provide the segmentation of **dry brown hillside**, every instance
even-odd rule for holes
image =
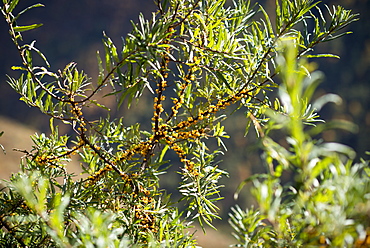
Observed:
[[[37,131],[30,128],[23,124],[10,119],[0,115],[0,131],[4,131],[4,134],[0,138],[0,142],[6,151],[6,155],[0,150],[0,179],[8,179],[11,174],[19,171],[20,160],[23,153],[12,150],[15,148],[25,150],[23,149],[29,150],[32,146],[32,141],[29,136],[33,134]]]

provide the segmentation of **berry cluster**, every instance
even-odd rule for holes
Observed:
[[[86,186],[94,185],[102,176],[104,176],[105,173],[112,170],[113,169],[111,165],[107,164],[107,165],[96,172],[92,175],[87,178],[88,182]]]

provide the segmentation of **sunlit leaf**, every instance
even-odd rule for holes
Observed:
[[[18,26],[14,27],[14,31],[17,32],[22,32],[35,29],[43,25],[44,24],[32,24],[34,25],[22,26]]]

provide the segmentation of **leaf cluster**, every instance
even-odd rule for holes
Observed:
[[[257,174],[245,180],[240,186],[239,191],[247,183],[252,182],[251,192],[257,201],[257,207],[244,210],[237,206],[230,212],[230,224],[234,227],[236,237],[241,247],[367,247],[369,238],[370,204],[369,197],[370,187],[369,166],[368,161],[361,160],[358,164],[353,162],[354,152],[351,148],[339,143],[325,142],[315,137],[331,125],[324,123],[312,126],[312,121],[320,121],[316,118],[307,117],[306,110],[310,108],[311,94],[317,86],[321,73],[310,72],[310,65],[303,58],[297,62],[296,57],[298,50],[292,44],[288,44],[285,52],[277,59],[283,83],[280,87],[279,93],[285,114],[269,111],[265,111],[270,120],[262,129],[267,132],[273,132],[277,130],[284,133],[285,142],[278,142],[267,136],[262,137],[261,141],[264,153],[263,158],[268,172],[263,174]]]

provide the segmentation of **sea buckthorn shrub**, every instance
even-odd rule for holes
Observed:
[[[194,247],[197,243],[188,227],[196,219],[202,228],[219,217],[217,203],[221,199],[219,179],[228,174],[217,159],[226,150],[222,139],[229,138],[222,123],[234,111],[244,111],[265,143],[269,142],[267,128],[273,126],[273,114],[285,116],[289,108],[270,100],[268,93],[278,88],[277,74],[283,74],[281,56],[287,49],[283,44],[289,40],[297,49],[292,61],[308,58],[337,56],[330,54],[317,54],[314,50],[315,46],[347,34],[342,29],[357,19],[355,15],[339,6],[325,8],[316,1],[306,0],[288,0],[276,1],[276,13],[267,13],[261,5],[242,0],[234,1],[231,5],[224,0],[156,0],[157,11],[148,19],[141,15],[119,47],[104,33],[104,54],[97,53],[98,76],[87,76],[73,61],[60,70],[53,71],[45,55],[35,46],[35,42],[27,42],[27,31],[37,28],[42,24],[22,25],[24,12],[43,6],[40,2],[23,10],[18,9],[19,0],[2,0],[1,12],[9,28],[10,37],[19,53],[21,63],[12,67],[20,76],[8,76],[8,82],[26,104],[37,109],[50,118],[50,136],[43,133],[33,135],[34,148],[25,152],[20,164],[21,172],[14,174],[0,193],[0,245],[9,247]],[[109,108],[101,104],[102,92],[110,92],[102,97],[115,98],[117,107],[128,110],[144,97],[150,98],[151,114],[142,122],[128,125],[123,116],[111,117]],[[162,187],[168,169],[178,165],[177,171],[181,178],[178,188],[181,198],[177,200]],[[313,123],[317,116],[308,105],[300,105],[304,122]],[[77,178],[65,165],[72,160],[79,161],[83,178]],[[96,107],[107,113],[96,119],[90,115],[88,109]],[[274,167],[274,145],[267,151],[266,162]],[[274,238],[280,238],[277,230],[274,235],[257,237],[258,242],[265,238],[272,244]],[[73,132],[61,134],[58,125],[68,125]],[[275,177],[283,168],[278,166],[271,175]],[[261,220],[273,221],[262,214]],[[237,229],[240,235],[246,235],[243,230]],[[301,103],[292,100],[292,106]],[[216,142],[220,148],[213,148]],[[270,16],[276,16],[272,22]],[[317,229],[313,235],[319,235]]]
[[[234,206],[229,214],[229,223],[234,229],[233,235],[238,241],[237,247],[370,247],[370,174],[369,161],[361,160],[354,163],[355,153],[349,146],[333,142],[324,142],[319,135],[324,131],[334,127],[354,131],[357,127],[352,123],[342,120],[336,120],[325,123],[318,115],[315,110],[321,108],[327,103],[341,99],[330,94],[324,95],[313,101],[313,93],[323,77],[322,73],[314,70],[315,65],[302,58],[296,61],[297,47],[293,44],[282,44],[286,51],[281,53],[277,59],[278,71],[283,83],[279,87],[279,99],[275,105],[283,110],[278,112],[267,109],[265,113],[269,120],[259,131],[261,137],[262,157],[267,172],[253,175],[241,183],[235,195],[236,198],[246,184],[251,184],[250,191],[254,198],[256,204],[243,210],[239,205]],[[280,133],[280,141],[273,138],[276,132]]]

